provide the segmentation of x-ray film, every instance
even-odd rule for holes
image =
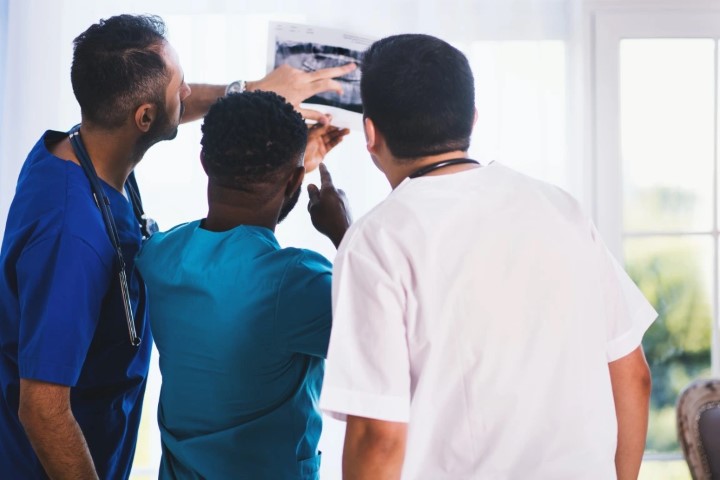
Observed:
[[[309,108],[332,114],[334,124],[340,127],[362,130],[362,105],[360,91],[360,82],[363,53],[375,39],[350,34],[341,30],[287,23],[271,22],[269,30],[270,37],[269,41],[268,72],[283,64],[287,64],[295,68],[310,72],[351,63],[357,64],[358,68],[352,72],[337,79],[342,85],[343,93],[327,92],[321,93],[310,98],[303,104],[303,108]]]

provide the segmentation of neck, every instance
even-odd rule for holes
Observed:
[[[269,199],[262,198],[256,193],[249,192],[227,188],[209,183],[208,188],[208,197],[209,211],[202,227],[208,230],[218,232],[227,231],[241,225],[259,226],[267,228],[274,232],[276,227],[279,213],[283,198],[281,194]]]
[[[412,160],[392,158],[385,162],[388,166],[384,171],[391,185],[393,190],[408,177],[418,170],[432,164],[452,159],[461,158],[467,158],[467,151],[453,151],[442,154],[416,158]],[[424,176],[434,176],[450,174],[478,167],[474,164],[460,164],[458,165],[453,165],[437,170],[429,172]]]
[[[108,130],[83,122],[80,129],[81,138],[96,171],[99,177],[118,191],[123,192],[125,182],[132,171],[143,156],[146,150],[137,148],[138,140],[135,132],[131,132],[121,127],[116,129]]]

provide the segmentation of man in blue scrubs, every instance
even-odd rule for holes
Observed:
[[[226,86],[192,85],[187,85],[175,51],[165,40],[163,21],[157,17],[121,15],[93,25],[76,39],[71,73],[73,89],[82,113],[80,134],[109,203],[128,273],[129,299],[141,345],[130,345],[115,254],[87,178],[66,133],[47,131],[30,153],[22,169],[5,230],[0,259],[0,476],[4,478],[128,478],[133,458],[152,341],[147,318],[146,286],[133,270],[133,259],[141,244],[141,229],[128,197],[127,179],[148,148],[159,141],[175,138],[179,122],[200,118],[217,98],[225,94]],[[279,91],[296,104],[319,91],[340,88],[331,78],[352,71],[353,65],[310,74],[283,67],[256,82],[233,82],[241,88]],[[312,129],[313,143],[337,142],[343,132],[325,125]],[[302,111],[305,116],[327,123],[317,112]]]
[[[273,232],[297,201],[305,171],[303,165],[306,137],[303,119],[281,97],[269,92],[254,92],[225,97],[212,106],[204,121],[201,160],[209,179],[207,218],[179,226],[167,232],[154,235],[143,248],[136,261],[150,292],[150,319],[159,354],[162,384],[158,414],[163,450],[160,478],[208,478],[308,480],[318,478],[320,456],[317,446],[321,430],[321,416],[317,406],[331,326],[331,265],[322,255],[308,250],[280,247]],[[327,170],[321,164],[322,188],[309,187],[313,224],[338,246],[350,222],[343,194],[333,187]]]

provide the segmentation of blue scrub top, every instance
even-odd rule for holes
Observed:
[[[272,231],[263,227],[241,226],[226,232],[211,232],[200,227],[200,222],[193,222],[153,236],[144,246],[136,261],[150,292],[150,319],[158,351],[162,382],[158,415],[163,449],[160,478],[293,479],[314,480],[319,476],[320,456],[317,447],[322,425],[318,404],[331,325],[331,264],[316,252],[291,248],[281,249]]]
[[[36,144],[23,166],[9,213],[0,254],[0,389],[0,471],[3,478],[45,478],[44,472],[18,419],[19,377],[71,386],[71,404],[74,416],[83,432],[100,478],[115,479],[128,477],[133,459],[152,344],[147,315],[145,287],[136,273],[131,273],[129,279],[132,306],[136,315],[136,328],[144,340],[138,349],[130,345],[117,274],[114,266],[115,256],[100,213],[93,199],[88,179],[79,165],[53,156],[45,146],[58,141],[68,134],[48,131]],[[130,203],[124,196],[103,182],[117,227],[128,271],[133,272],[133,260],[141,245],[141,234]]]

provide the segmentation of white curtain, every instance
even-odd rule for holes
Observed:
[[[470,154],[483,162],[494,160],[562,186],[588,204],[588,162],[582,158],[583,90],[581,0],[367,0],[352,3],[327,0],[281,0],[258,2],[231,0],[106,0],[101,2],[78,0],[0,0],[0,7],[7,1],[8,36],[5,43],[0,34],[0,50],[7,44],[6,66],[0,77],[2,111],[0,137],[0,230],[2,234],[18,172],[28,151],[46,129],[68,129],[80,120],[69,80],[73,38],[98,19],[120,13],[157,13],[167,20],[170,41],[178,50],[188,81],[226,83],[231,80],[259,78],[265,74],[268,20],[289,21],[342,29],[377,38],[395,33],[422,32],[442,37],[462,49],[471,61],[476,77],[478,119]],[[206,215],[205,178],[199,164],[199,122],[181,127],[178,139],[153,147],[137,170],[147,210],[164,228]],[[366,154],[362,132],[353,132],[327,159],[336,184],[347,192],[356,217],[366,212],[389,192],[389,188]],[[135,471],[153,476],[159,456],[159,440],[154,425],[159,380],[155,369],[149,387]],[[313,231],[301,199],[300,207],[277,230],[281,244],[315,249],[332,259],[335,253],[331,243]],[[327,420],[321,444],[323,452],[323,479],[339,479],[343,424]],[[307,181],[317,181],[314,174]]]

